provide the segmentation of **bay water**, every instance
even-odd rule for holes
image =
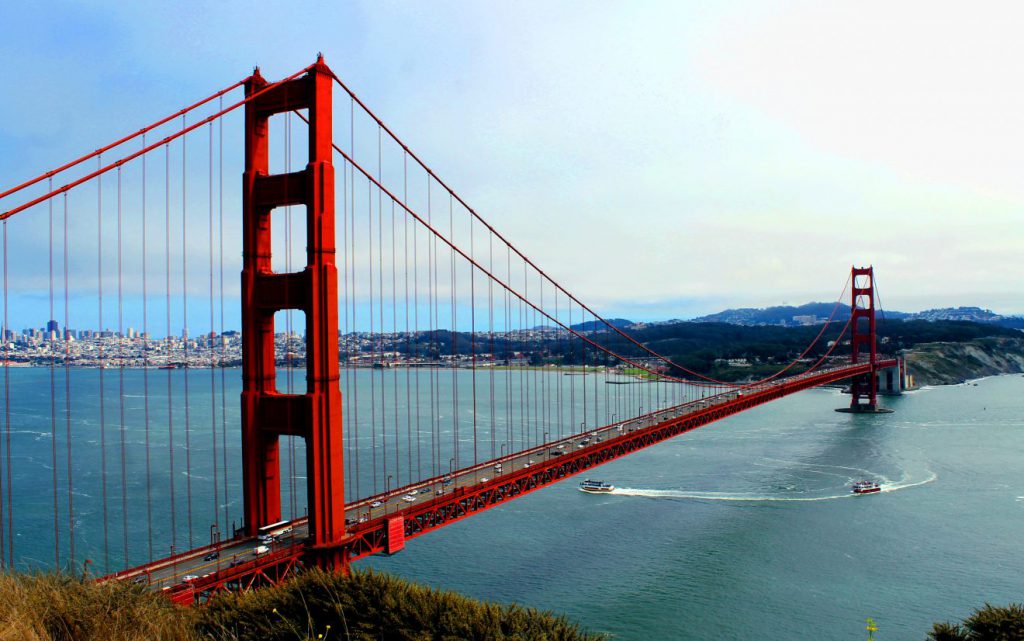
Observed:
[[[587,475],[617,486],[609,495],[583,494],[571,479],[409,542],[402,553],[357,562],[435,587],[459,591],[473,597],[552,610],[617,639],[862,639],[866,617],[875,618],[879,639],[923,639],[932,622],[963,617],[977,606],[1024,601],[1024,376],[993,377],[960,386],[928,388],[882,401],[896,413],[870,416],[835,413],[850,398],[830,389],[807,391],[735,416],[602,466]],[[241,518],[238,428],[239,372],[192,371],[186,407],[183,371],[106,370],[103,395],[98,394],[99,370],[73,371],[68,381],[44,368],[9,368],[11,483],[0,469],[4,540],[19,569],[71,566],[70,533],[74,529],[76,570],[88,557],[98,574],[208,542],[213,528],[225,533]],[[496,411],[467,405],[469,380],[464,373],[423,378],[418,412],[436,417],[415,424],[405,388],[404,372],[353,372],[362,388],[361,407],[348,407],[347,431],[357,420],[368,426],[378,411],[390,417],[392,469],[382,469],[383,444],[366,440],[348,452],[364,462],[357,477],[347,470],[349,494],[359,478],[362,495],[445,469],[474,426],[480,430],[477,458],[484,461],[503,440],[511,450],[526,447],[556,428],[557,417],[516,416],[514,406],[530,379],[517,372],[496,372]],[[652,385],[604,385],[557,373],[540,373],[541,388],[579,394],[562,423],[596,422],[672,401],[677,392]],[[305,491],[301,441],[282,447],[283,503],[288,516],[302,514]],[[865,478],[883,484],[879,494],[853,496],[849,485]],[[431,407],[427,395],[446,399],[452,386],[461,389],[459,405]],[[414,452],[409,444],[437,434],[432,452]],[[583,415],[583,388],[598,390]],[[68,431],[73,454],[71,475],[67,469]],[[381,386],[367,403],[375,374]],[[110,516],[104,532],[102,515],[105,502]],[[127,456],[121,470],[121,435]],[[461,466],[474,455],[462,449]],[[494,423],[476,418],[497,413]]]
[[[923,640],[932,622],[962,618],[985,603],[1024,602],[1024,376],[986,378],[973,384],[925,389],[882,401],[894,414],[858,415],[834,413],[850,399],[834,390],[809,390],[730,418],[605,465],[590,474],[617,487],[611,495],[584,494],[569,480],[409,543],[405,552],[367,564],[439,588],[456,590],[477,597],[556,611],[617,639],[853,640],[866,638],[865,619],[872,616],[879,628],[876,639]],[[880,494],[852,496],[850,484],[863,478],[882,482]]]

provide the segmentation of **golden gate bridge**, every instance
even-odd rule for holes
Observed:
[[[874,269],[853,267],[830,317],[804,351],[762,380],[740,383],[716,380],[674,361],[600,316],[502,235],[431,169],[319,59],[278,82],[254,74],[114,142],[0,193],[3,262],[4,416],[0,449],[0,564],[11,568],[73,566],[88,561],[103,579],[142,582],[184,604],[207,599],[212,592],[276,582],[304,564],[344,571],[358,558],[403,550],[405,541],[688,431],[808,388],[851,380],[851,412],[876,413],[879,373],[902,365],[876,349]],[[49,315],[46,329],[19,337],[10,327],[36,313]],[[25,406],[33,390],[45,399],[49,417]],[[25,455],[27,432],[49,444]],[[226,323],[241,321],[240,339]]]

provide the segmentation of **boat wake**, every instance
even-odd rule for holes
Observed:
[[[762,502],[815,502],[851,498],[857,496],[847,488],[841,493],[834,493],[822,495],[801,496],[798,494],[811,494],[802,492],[770,494],[736,493],[702,491],[664,490],[621,487],[610,491],[612,495],[641,497],[655,499],[743,502],[755,503]],[[926,478],[917,480],[904,479],[894,482],[878,474],[882,493],[898,491],[931,483],[937,479],[936,473],[928,472]]]

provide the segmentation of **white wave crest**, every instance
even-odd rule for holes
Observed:
[[[815,502],[849,498],[860,496],[847,491],[843,493],[817,496],[796,496],[784,493],[769,495],[745,493],[712,492],[676,490],[665,490],[621,487],[614,489],[610,494],[624,496],[632,496],[656,499],[698,500],[709,501],[752,502]],[[881,492],[892,492],[928,484],[936,480],[937,475],[929,471],[924,479],[918,480],[911,480],[907,479],[894,482],[885,481],[881,485]]]

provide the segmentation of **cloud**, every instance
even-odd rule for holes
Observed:
[[[372,3],[327,7],[314,3],[255,9],[242,2],[202,7],[140,3],[99,7],[59,7],[56,23],[17,7],[3,7],[3,23],[22,25],[0,48],[19,93],[0,107],[0,164],[6,183],[50,167],[240,78],[258,62],[268,78],[280,77],[312,61],[316,50],[448,182],[499,230],[566,287],[608,315],[667,318],[712,312],[724,307],[829,299],[836,294],[851,264],[875,263],[890,307],[910,310],[940,305],[975,304],[1024,313],[1024,293],[1013,268],[1024,254],[1021,182],[1022,129],[1013,125],[1024,95],[1012,78],[1023,46],[1013,31],[1022,10],[1011,4],[966,8],[909,3],[661,4],[525,3],[490,5],[444,2],[413,6]],[[336,136],[344,140],[348,101],[337,97]],[[373,134],[360,129],[357,147],[373,155]],[[426,196],[414,190],[409,199],[422,209]],[[228,149],[237,148],[238,134],[226,133]]]

